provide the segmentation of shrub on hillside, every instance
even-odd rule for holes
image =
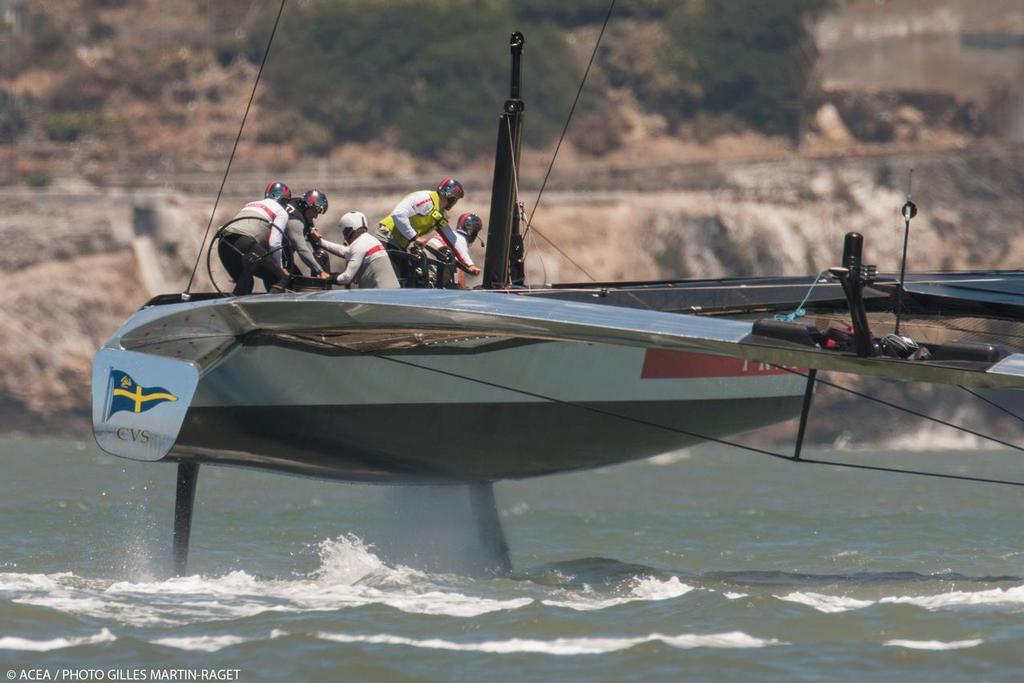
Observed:
[[[29,68],[58,68],[66,64],[70,58],[72,42],[69,35],[69,27],[60,23],[55,17],[43,10],[30,7],[26,14],[23,28],[15,33],[8,24],[0,21],[0,34],[6,34],[3,38],[4,45],[0,62],[0,76],[10,78]]]
[[[120,129],[118,122],[113,116],[104,111],[82,110],[84,111],[54,111],[45,116],[42,122],[42,127],[48,138],[58,142],[73,142],[85,137],[92,137],[103,138],[115,135]]]
[[[574,0],[570,2],[553,2],[549,0],[518,0],[514,5],[517,18],[524,21],[549,21],[565,27],[574,27],[584,25],[602,23],[608,14],[610,0]],[[679,0],[631,0],[627,2],[618,2],[612,12],[611,18],[612,22],[626,18],[655,19],[660,18],[676,4]]]
[[[683,78],[699,87],[699,108],[707,115],[730,114],[763,133],[796,136],[805,101],[812,87],[812,71],[817,51],[808,30],[809,16],[827,7],[832,0],[734,0],[715,2],[694,0],[679,5],[666,16],[665,27],[675,46],[667,57]]]
[[[6,90],[0,89],[0,143],[9,143],[17,139],[26,130],[28,123],[28,115],[26,103]]]

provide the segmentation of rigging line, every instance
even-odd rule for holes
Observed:
[[[1024,451],[1024,447],[991,436],[912,409],[853,389],[821,378],[816,378],[817,382],[825,385],[880,404],[957,430],[1019,451]],[[775,367],[796,375],[807,378],[807,374],[794,369],[779,365],[771,364]]]
[[[1006,414],[1020,421],[1024,422],[1024,418],[992,400],[970,389],[961,385],[958,385],[960,389],[988,404],[996,408]]]
[[[573,259],[555,243],[538,229],[534,229],[535,232],[550,245],[561,255],[587,276],[592,282],[597,280],[582,266]],[[530,234],[528,223],[528,229],[526,234]]]
[[[575,402],[560,399],[448,371],[421,365],[370,351],[355,350],[355,352],[420,370],[424,370],[462,380],[516,393],[554,403],[584,410],[634,423],[696,438],[787,461],[794,464],[805,463],[865,470],[897,473],[919,476],[989,483],[1024,487],[1024,481],[1007,480],[930,472],[842,462],[819,459],[800,458],[720,438],[707,436],[657,423],[652,422]],[[333,343],[321,338],[312,338],[294,334],[295,338],[349,351],[354,350],[339,344]]]
[[[612,14],[616,0],[611,0],[607,13],[597,38],[589,61],[574,100],[567,117],[555,149],[547,169],[526,226],[525,233],[529,232],[535,214],[549,178],[562,143],[566,134],[588,76],[597,54],[600,43]]]
[[[854,469],[921,476],[937,478],[996,484],[1024,487],[1024,481],[1010,480],[941,473],[918,470],[912,470],[862,464],[848,463],[828,460],[804,458],[796,459],[789,458],[795,463],[802,462],[813,464],[818,464],[836,467],[846,467]],[[790,456],[782,456],[788,458]]]
[[[215,201],[199,250],[196,261],[194,265],[184,294],[189,294],[202,254],[202,247],[205,243],[213,222],[216,210],[222,195],[250,109],[252,105],[263,70],[267,61],[274,38],[287,0],[281,0],[280,6],[261,63],[246,107],[241,122]]]
[[[528,254],[534,253],[534,248],[537,244],[537,242],[531,234],[527,234],[526,238],[530,242],[523,241],[523,245],[528,245],[529,245],[528,249],[524,246],[523,249],[523,261],[525,261]],[[537,252],[537,256],[541,261],[541,268],[542,276],[541,285],[548,286],[548,265],[544,260],[544,254],[540,252]]]
[[[569,406],[634,423],[725,445],[745,449],[778,458],[791,459],[790,456],[722,439],[680,429],[567,400],[557,398],[449,371],[422,365],[370,351],[355,350],[357,353],[372,356],[378,359],[417,369],[423,370],[489,387],[511,392],[549,402]],[[294,335],[296,338],[311,342],[349,351],[353,350],[343,345],[330,342],[322,338]]]

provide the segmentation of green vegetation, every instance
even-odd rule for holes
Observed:
[[[607,15],[611,0],[575,0],[558,2],[550,0],[518,0],[514,4],[517,18],[523,21],[544,22],[552,22],[564,27],[575,27],[585,25],[602,23]],[[612,20],[620,20],[624,18],[659,19],[681,0],[619,0],[613,11]]]
[[[275,103],[298,110],[303,118],[331,132],[332,138],[320,140],[325,147],[337,141],[364,141],[382,137],[417,155],[459,158],[479,153],[493,145],[498,113],[508,94],[510,28],[519,28],[527,34],[524,86],[529,121],[526,144],[542,145],[559,131],[583,70],[570,56],[563,36],[549,25],[530,25],[519,21],[504,1],[452,0],[427,4],[410,0],[380,2],[323,0],[297,8],[282,21],[264,77],[267,85],[263,101],[272,110]],[[249,59],[259,61],[273,18],[263,15],[256,20],[248,41]]]
[[[4,34],[4,41],[12,41],[3,47],[3,57],[0,61],[0,77],[10,77],[30,67],[43,68],[60,68],[66,65],[70,57],[72,41],[69,36],[70,32],[68,28],[42,9],[30,7],[26,15],[24,29],[14,33],[10,26],[0,20],[0,34]]]
[[[72,142],[86,136],[107,137],[114,135],[118,130],[118,124],[115,118],[105,111],[82,110],[84,111],[55,111],[46,115],[42,123],[43,129],[47,136],[52,140],[62,142]]]
[[[817,54],[807,29],[809,16],[827,7],[831,0],[731,0],[724,2],[707,1],[681,4],[667,15],[664,25],[673,42],[663,63],[695,87],[695,100],[681,108],[688,115],[695,108],[706,114],[735,117],[753,128],[769,134],[796,135],[799,119],[811,90],[810,76]]]
[[[527,34],[524,85],[528,120],[526,145],[547,144],[560,128],[582,74],[584,49],[571,55],[565,33],[553,28],[600,24],[608,10],[607,0],[554,3],[538,0],[507,3],[496,0],[440,0],[436,2],[364,0],[312,0],[291,10],[282,21],[266,71],[263,101],[272,112],[260,137],[266,141],[281,137],[279,128],[298,133],[296,144],[304,152],[325,152],[338,142],[384,139],[416,155],[456,159],[484,152],[493,144],[496,114],[507,93],[508,67],[507,38],[511,27]],[[575,140],[588,139],[591,152],[602,153],[618,146],[624,124],[608,111],[601,87],[629,87],[647,110],[663,115],[672,126],[689,123],[691,134],[701,140],[750,127],[768,134],[795,135],[809,93],[815,51],[807,30],[809,15],[824,8],[831,0],[732,0],[728,2],[645,0],[618,6],[580,111]],[[244,42],[235,46],[258,64],[273,20],[272,8],[252,18]],[[221,41],[216,48],[219,61],[230,61],[231,46]]]
[[[305,0],[287,4],[260,87],[260,117],[253,127],[260,142],[290,144],[303,154],[324,154],[341,143],[378,141],[424,157],[455,161],[492,151],[500,108],[508,93],[508,36],[513,29],[526,33],[524,96],[527,105],[526,146],[548,146],[561,129],[610,0]],[[615,102],[636,102],[667,121],[669,131],[701,141],[750,128],[769,134],[795,135],[803,112],[815,100],[811,70],[816,53],[807,30],[811,16],[836,0],[619,0],[570,130],[570,140],[583,151],[603,155],[624,143],[632,120],[625,109],[610,104],[609,89]],[[109,116],[123,103],[153,108],[151,119],[169,127],[193,125],[186,108],[200,99],[248,88],[251,70],[231,64],[240,59],[260,64],[278,4],[223,0],[213,3],[167,0],[167,6],[197,19],[168,30],[129,0],[82,0],[81,6],[27,6],[23,24],[17,32],[2,24],[8,59],[0,60],[0,77],[20,78],[30,69],[48,70],[31,108],[0,90],[0,139],[14,139],[34,127],[56,142],[110,136],[119,129],[129,137],[147,134],[134,129],[133,121]],[[246,80],[223,86],[210,70],[218,63]]]
[[[28,121],[26,104],[6,90],[0,89],[0,144],[7,143],[14,141],[26,130]]]

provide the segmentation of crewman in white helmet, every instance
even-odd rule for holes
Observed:
[[[365,215],[358,211],[345,213],[338,223],[347,244],[340,244],[321,238],[321,245],[327,251],[347,260],[346,270],[336,276],[336,282],[341,285],[363,289],[376,288],[400,288],[399,282],[383,244],[375,237],[367,232],[368,226]]]

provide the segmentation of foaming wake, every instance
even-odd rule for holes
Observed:
[[[195,575],[160,581],[139,582],[86,579],[67,572],[49,575],[0,573],[0,596],[16,603],[51,608],[61,612],[104,619],[134,626],[168,626],[244,618],[267,612],[294,613],[337,610],[379,604],[408,613],[472,617],[496,611],[518,609],[534,602],[531,597],[496,599],[465,594],[436,583],[430,575],[406,567],[388,565],[357,537],[350,535],[324,541],[319,547],[320,567],[304,578],[283,580],[257,578],[240,569],[217,577]]]
[[[659,642],[679,649],[706,648],[755,648],[789,644],[779,640],[757,638],[739,631],[725,633],[666,635],[655,633],[639,637],[589,637],[559,638],[547,640],[514,638],[503,640],[468,642],[459,642],[437,638],[417,639],[385,634],[365,635],[352,635],[336,633],[316,633],[317,638],[334,642],[394,645],[431,649],[507,654],[531,653],[561,656],[600,654],[624,650],[651,642]]]
[[[544,605],[567,608],[578,611],[587,611],[600,610],[637,601],[657,601],[676,598],[691,592],[695,588],[680,581],[677,577],[673,576],[665,581],[654,577],[634,577],[629,583],[629,587],[625,595],[606,597],[587,587],[581,592],[570,594],[563,598],[541,600]]]

